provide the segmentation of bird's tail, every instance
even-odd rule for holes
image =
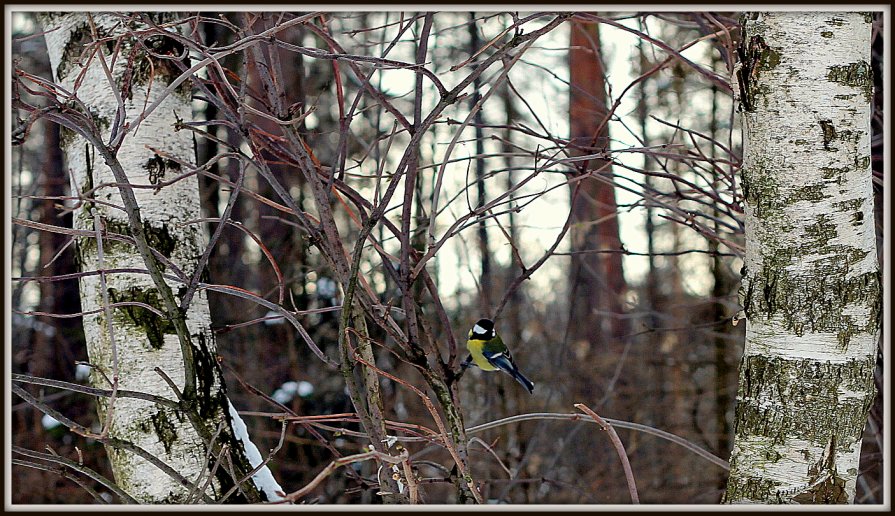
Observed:
[[[532,394],[533,392],[534,384],[523,375],[518,369],[514,362],[505,354],[502,353],[492,357],[489,357],[489,361],[494,365],[508,373],[528,390]]]
[[[521,384],[532,394],[533,394],[534,383],[529,380],[517,370],[512,372],[512,376]]]

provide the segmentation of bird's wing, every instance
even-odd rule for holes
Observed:
[[[504,343],[499,335],[498,335],[493,338],[485,343],[482,351],[493,354],[504,353],[509,355],[509,351],[507,347]]]
[[[500,339],[500,337],[496,337],[493,340],[488,342],[483,349],[482,354],[487,361],[492,365],[508,373],[512,376],[530,392],[533,392],[534,384],[522,375],[517,366],[509,350]]]
[[[493,365],[508,372],[514,371],[518,369],[512,356],[507,348],[504,348],[503,351],[483,351],[483,356]]]
[[[503,357],[507,360],[515,367],[515,363],[509,350],[502,340],[500,336],[496,336],[486,343],[483,349],[483,355],[496,366],[498,365],[495,361]]]
[[[517,369],[514,361],[508,352],[501,352],[495,353],[483,352],[483,354],[488,361],[495,366],[505,370],[505,371],[510,372]]]
[[[500,351],[493,351],[483,350],[482,355],[487,359],[492,362],[501,358],[506,359],[512,361],[512,358],[508,350]]]

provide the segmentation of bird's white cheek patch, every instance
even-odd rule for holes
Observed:
[[[473,333],[478,334],[486,334],[487,332],[486,330],[477,324],[473,326]]]

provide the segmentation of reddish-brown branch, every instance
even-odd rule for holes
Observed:
[[[575,404],[574,406],[588,414],[591,417],[608,433],[613,445],[615,448],[623,467],[626,480],[633,504],[639,504],[639,497],[628,457],[623,445],[620,439],[612,426],[588,407],[583,404]]]

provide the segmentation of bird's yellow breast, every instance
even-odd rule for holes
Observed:
[[[483,370],[488,371],[495,371],[499,369],[494,366],[484,357],[483,352],[484,347],[487,341],[472,339],[468,339],[467,344],[468,349],[476,365]]]

